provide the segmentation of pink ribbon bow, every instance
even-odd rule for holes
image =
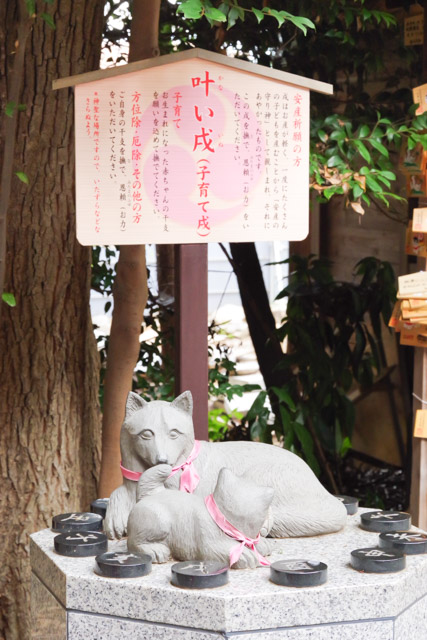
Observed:
[[[220,511],[216,503],[212,494],[211,494],[205,498],[205,503],[209,513],[215,522],[222,531],[232,538],[241,543],[232,549],[229,555],[230,563],[230,567],[239,560],[245,546],[254,551],[261,565],[265,566],[269,566],[270,562],[257,551],[256,546],[261,538],[259,533],[255,539],[247,537],[230,523]]]
[[[180,479],[180,490],[189,493],[193,493],[201,479],[192,463],[198,457],[201,445],[201,441],[195,440],[194,446],[186,461],[182,464],[173,468],[169,478],[175,475],[179,470],[183,469]]]
[[[176,474],[179,470],[183,469],[180,479],[180,490],[190,493],[193,493],[197,486],[200,480],[200,477],[192,464],[197,457],[199,453],[201,445],[200,441],[196,440],[192,450],[186,461],[182,464],[173,468],[169,478]],[[137,482],[140,479],[142,472],[133,471],[126,468],[120,462],[120,467],[123,477],[129,480]]]

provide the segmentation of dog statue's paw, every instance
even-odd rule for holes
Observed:
[[[141,553],[144,553],[150,555],[154,563],[165,563],[171,560],[171,554],[169,548],[165,545],[158,543],[149,544],[139,545],[136,550]]]
[[[233,566],[233,568],[240,569],[248,569],[248,568],[252,569],[256,568],[259,564],[257,557],[254,552],[250,550],[245,548],[242,553],[239,559]]]
[[[257,550],[261,555],[265,556],[269,555],[273,552],[275,544],[274,543],[273,539],[270,538],[266,539],[261,537],[258,544],[257,545]]]
[[[110,539],[120,539],[126,536],[127,532],[127,524],[130,512],[134,504],[134,498],[130,493],[125,484],[124,484],[114,490],[110,497],[109,503],[104,521],[104,531]]]

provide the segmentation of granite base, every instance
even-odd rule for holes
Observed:
[[[31,535],[33,640],[100,640],[112,637],[128,640],[208,640],[223,638],[246,640],[354,640],[358,638],[373,640],[427,640],[427,554],[408,557],[405,571],[388,575],[359,573],[350,567],[350,550],[377,545],[378,534],[362,530],[359,526],[361,509],[358,514],[348,517],[348,524],[342,532],[311,538],[275,540],[271,561],[289,558],[300,558],[324,561],[328,566],[328,582],[322,586],[298,589],[276,585],[269,581],[269,569],[230,571],[230,584],[213,590],[183,590],[170,584],[170,564],[154,565],[152,573],[144,577],[131,579],[112,579],[99,576],[94,572],[95,558],[68,558],[56,554],[53,548],[54,533],[47,529]],[[109,550],[124,550],[126,541],[109,542]]]

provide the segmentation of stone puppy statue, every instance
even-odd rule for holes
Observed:
[[[323,487],[306,463],[296,455],[277,446],[253,442],[227,442],[215,443],[195,441],[192,418],[192,394],[187,390],[172,402],[158,401],[147,402],[132,391],[128,396],[125,418],[121,431],[122,470],[124,477],[123,484],[111,494],[103,528],[111,539],[126,536],[129,515],[136,502],[137,482],[142,472],[158,464],[166,464],[175,468],[175,474],[166,481],[166,487],[178,489],[184,477],[194,486],[185,488],[204,498],[214,491],[220,470],[224,467],[239,475],[244,475],[260,486],[268,486],[274,489],[274,497],[271,506],[271,517],[262,530],[262,535],[268,534],[273,537],[288,537],[307,536],[335,532],[342,528],[346,521],[346,510],[343,504]],[[184,470],[178,470],[181,464]]]
[[[237,477],[228,469],[221,469],[208,507],[201,495],[166,489],[164,485],[173,467],[161,464],[147,470],[139,480],[136,494],[137,502],[130,514],[127,527],[128,531],[128,551],[150,554],[154,562],[166,562],[172,558],[181,561],[189,560],[218,561],[238,569],[253,568],[268,563],[262,555],[271,553],[273,542],[258,535],[273,498],[274,490],[268,487],[259,487],[243,477]],[[234,539],[225,533],[209,513],[213,506],[228,523],[242,535]]]

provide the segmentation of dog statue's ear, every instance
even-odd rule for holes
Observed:
[[[126,408],[125,417],[127,418],[133,414],[136,411],[141,409],[148,404],[142,397],[132,391],[128,393],[126,404]]]
[[[193,410],[193,402],[192,395],[190,391],[185,391],[180,395],[172,402],[172,406],[176,408],[180,409],[192,416]]]

